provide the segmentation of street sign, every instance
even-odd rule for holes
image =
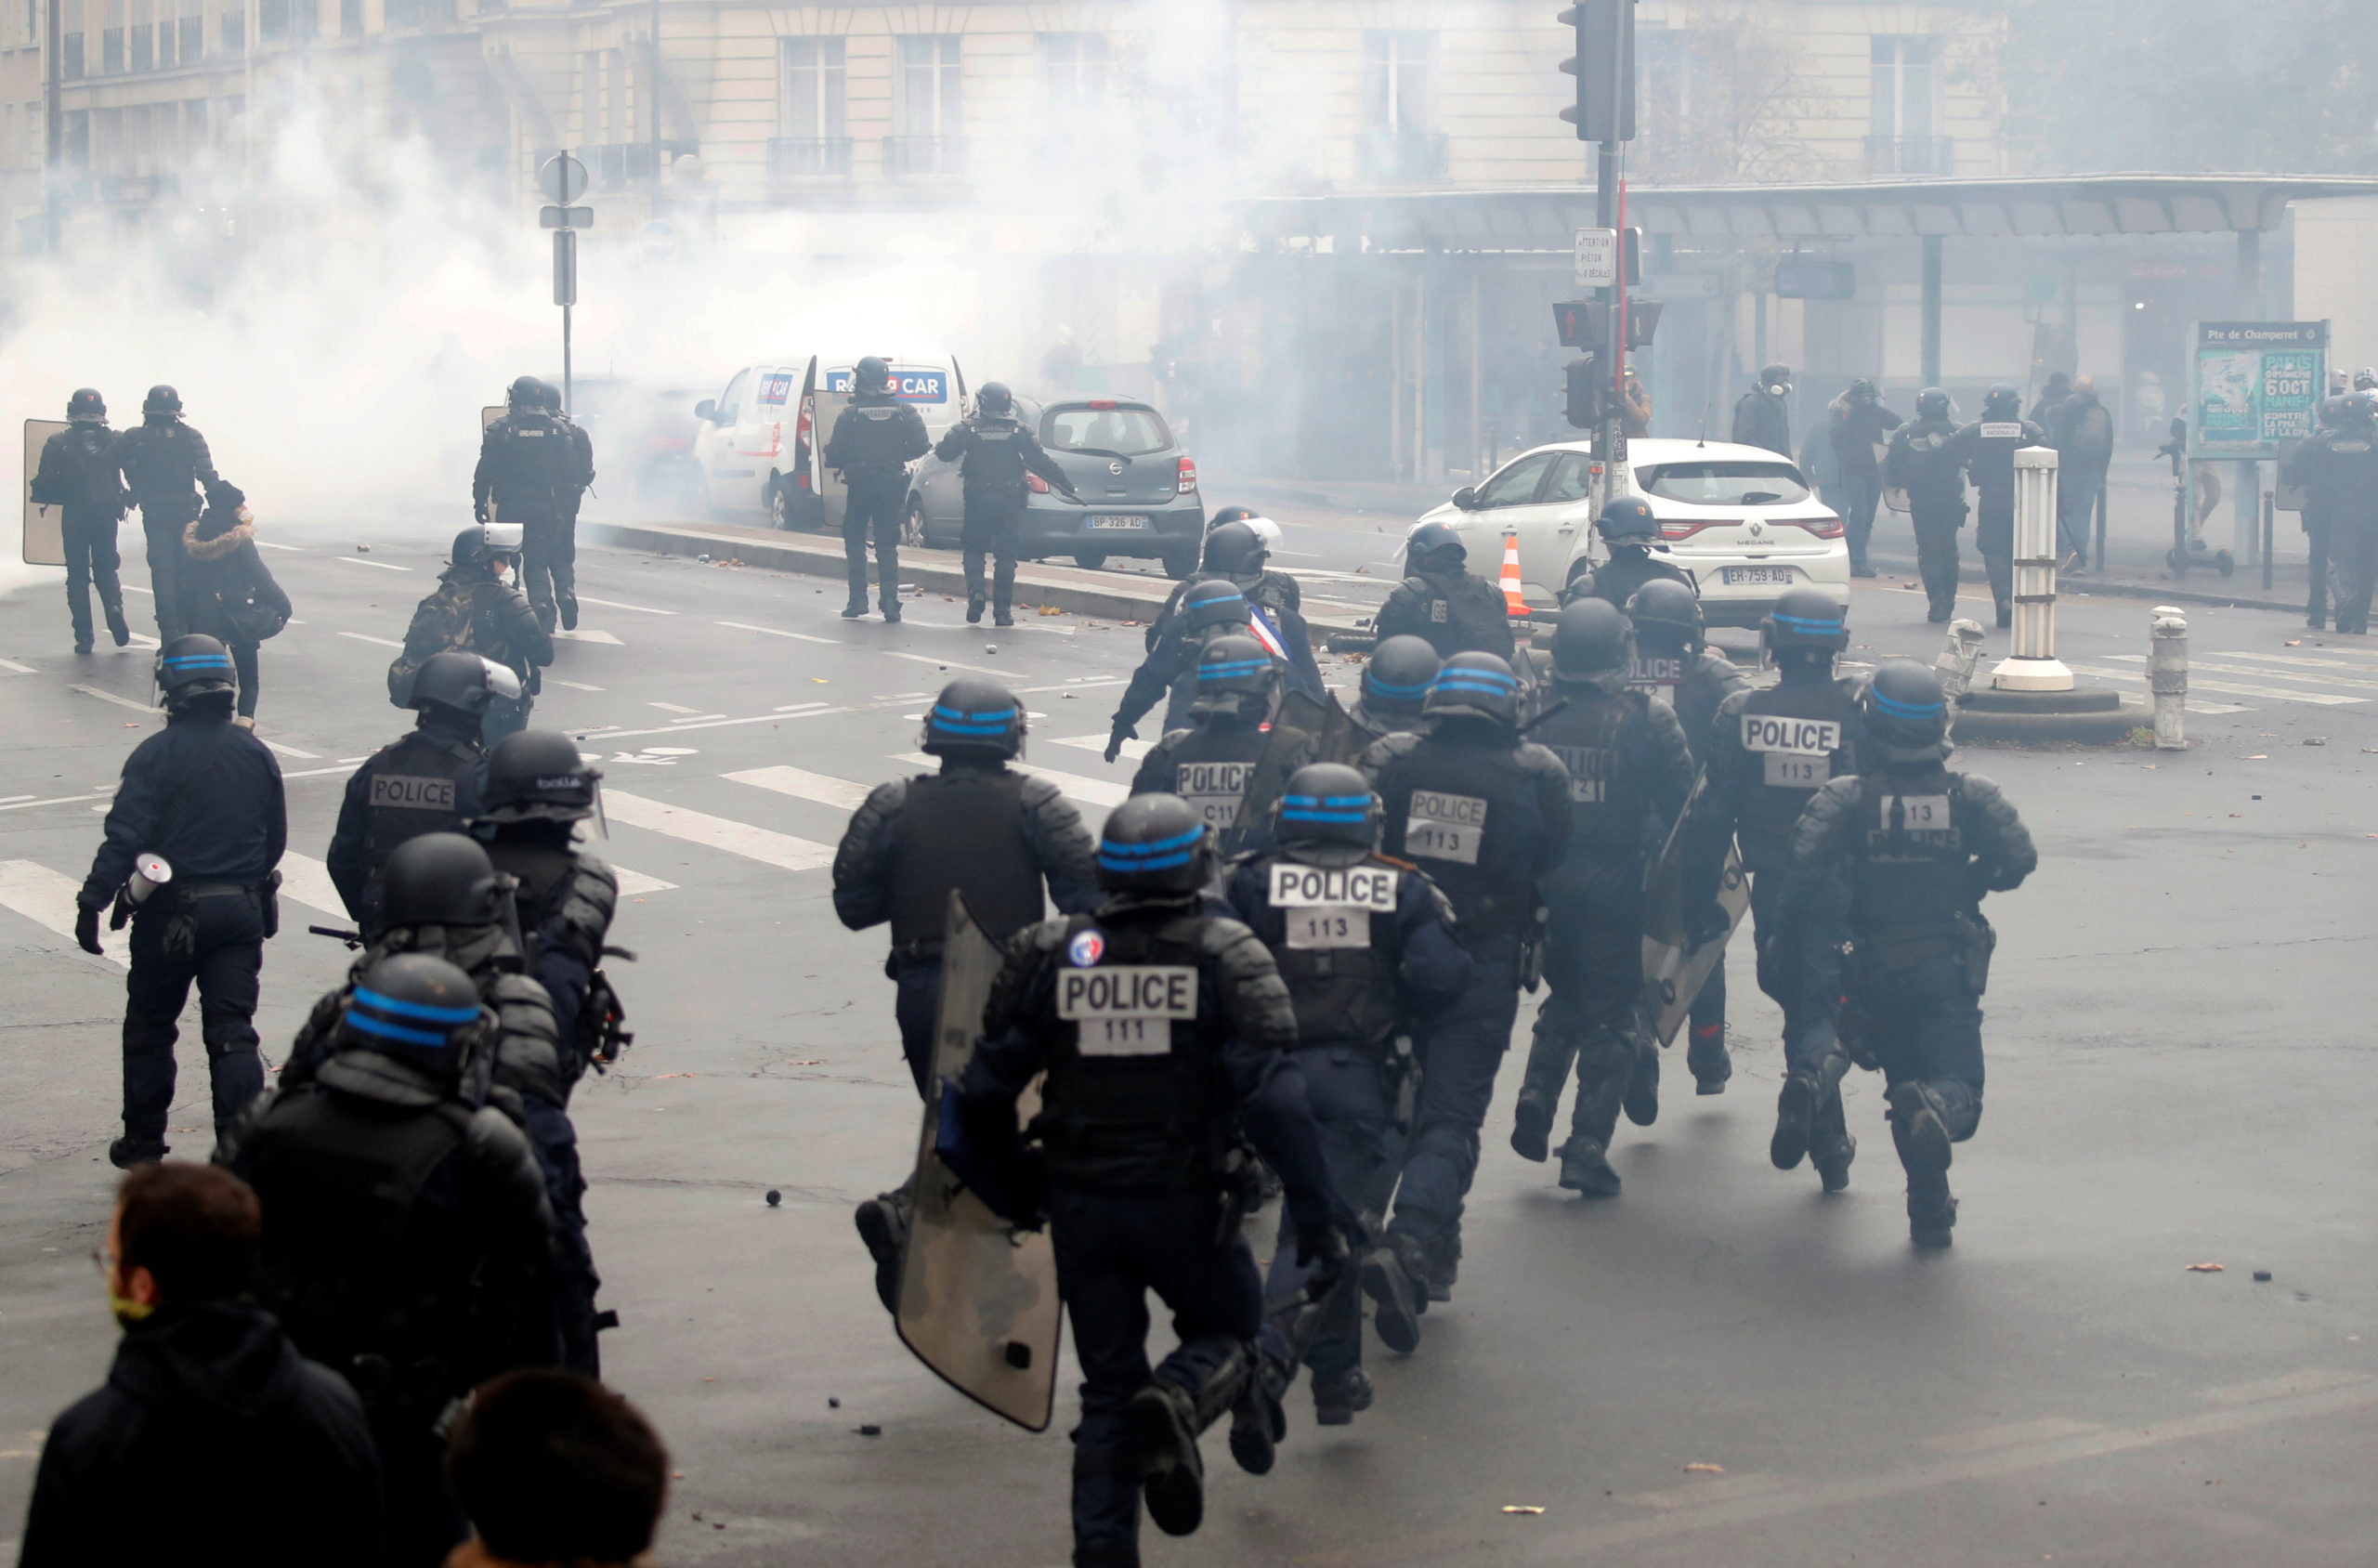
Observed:
[[[647,258],[658,260],[672,259],[678,254],[679,244],[677,233],[673,225],[662,219],[652,219],[644,224],[639,231],[642,249]]]
[[[1778,297],[1845,301],[1856,298],[1855,268],[1850,263],[1796,258],[1778,261],[1774,278],[1774,293]]]
[[[564,207],[575,203],[586,190],[588,180],[587,166],[569,153],[564,152],[545,161],[539,172],[540,188],[549,202]]]
[[[1616,230],[1612,229],[1579,229],[1574,232],[1574,282],[1581,287],[1612,287],[1616,285],[1618,271],[1618,240]]]
[[[594,209],[586,206],[565,206],[546,205],[540,208],[540,228],[552,230],[573,229],[590,229],[594,225]]]
[[[2276,459],[2282,444],[2308,438],[2316,428],[2316,408],[2325,391],[2328,322],[2200,322],[2193,363],[2195,422],[2189,451],[2191,458]]]
[[[578,287],[575,231],[564,229],[554,234],[554,304],[566,307],[574,306],[577,301]]]

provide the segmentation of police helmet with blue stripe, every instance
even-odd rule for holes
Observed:
[[[1916,762],[1933,760],[1942,754],[1950,725],[1950,711],[1943,688],[1933,668],[1911,660],[1885,660],[1861,697],[1861,713],[1866,736],[1881,746],[1888,761]]]
[[[1361,703],[1365,709],[1381,713],[1410,716],[1419,715],[1429,689],[1442,669],[1442,660],[1434,647],[1420,636],[1401,634],[1377,643],[1361,678]]]
[[[1021,753],[1026,730],[1026,714],[1018,699],[996,682],[971,678],[952,682],[944,688],[925,713],[920,750],[937,756],[987,752],[1012,759]]]
[[[1191,713],[1251,714],[1261,717],[1268,709],[1270,699],[1278,679],[1278,667],[1267,647],[1249,634],[1224,634],[1209,641],[1201,651],[1196,676]]]
[[[1499,657],[1481,652],[1462,652],[1446,660],[1424,699],[1423,714],[1431,718],[1474,716],[1508,725],[1517,724],[1519,704],[1518,681],[1508,662]]]
[[[168,708],[180,710],[205,697],[236,695],[237,673],[227,647],[215,637],[192,633],[163,646],[156,656],[154,675]]]
[[[1193,893],[1205,885],[1210,875],[1214,843],[1209,830],[1195,810],[1177,795],[1158,792],[1132,796],[1109,815],[1102,831],[1097,856],[1099,885],[1114,893]]]
[[[499,875],[485,849],[475,840],[455,832],[432,832],[408,839],[392,852],[383,872],[378,914],[381,927],[429,925],[478,926],[499,923],[503,917],[508,880]]]
[[[1382,804],[1359,769],[1340,763],[1313,763],[1299,768],[1288,779],[1274,813],[1274,837],[1285,846],[1313,844],[1354,845],[1365,853],[1377,846],[1381,831]]]
[[[337,1033],[338,1048],[364,1050],[397,1057],[451,1078],[462,1075],[469,1037],[485,1017],[471,976],[451,962],[424,952],[391,955],[374,963],[350,993]]]
[[[1235,583],[1219,578],[1195,581],[1183,593],[1178,611],[1183,633],[1196,634],[1219,625],[1249,623],[1250,615],[1244,595]]]
[[[1592,682],[1627,671],[1635,647],[1635,632],[1626,614],[1604,599],[1585,595],[1562,608],[1552,642],[1553,674],[1556,681],[1571,683]]]
[[[1821,653],[1828,656],[1845,649],[1849,644],[1845,608],[1821,590],[1798,586],[1781,595],[1760,625],[1766,647],[1771,656],[1791,653]]]

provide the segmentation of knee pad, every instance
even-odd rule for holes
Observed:
[[[1429,1154],[1446,1160],[1457,1168],[1465,1184],[1476,1169],[1480,1156],[1481,1144],[1479,1131],[1449,1122],[1434,1122],[1421,1128],[1415,1138],[1416,1153]]]
[[[1969,1085],[1958,1080],[1931,1080],[1928,1086],[1940,1098],[1941,1117],[1953,1142],[1968,1141],[1977,1130],[1982,1109],[1981,1095]]]

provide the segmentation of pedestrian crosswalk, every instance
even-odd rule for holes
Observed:
[[[2189,711],[2219,713],[2245,712],[2272,703],[2301,703],[2322,707],[2358,705],[2378,697],[2378,652],[2340,647],[2274,653],[2258,650],[2213,650],[2192,654],[2189,670]],[[2106,664],[2067,661],[2073,673],[2139,685],[2133,690],[2143,694],[2145,654],[2110,655]],[[2217,703],[2199,697],[2203,693],[2258,699],[2249,703]]]

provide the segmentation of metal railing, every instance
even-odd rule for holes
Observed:
[[[767,174],[771,180],[845,179],[851,176],[853,139],[846,137],[771,137],[767,144]]]
[[[951,178],[963,176],[966,169],[966,142],[963,137],[941,137],[889,136],[882,138],[883,171],[887,178]]]
[[[1448,165],[1449,137],[1444,133],[1377,129],[1364,133],[1358,146],[1358,168],[1363,179],[1412,182],[1444,178]]]
[[[1864,139],[1866,169],[1872,175],[1948,176],[1953,173],[1953,142],[1947,137],[1869,137]]]

